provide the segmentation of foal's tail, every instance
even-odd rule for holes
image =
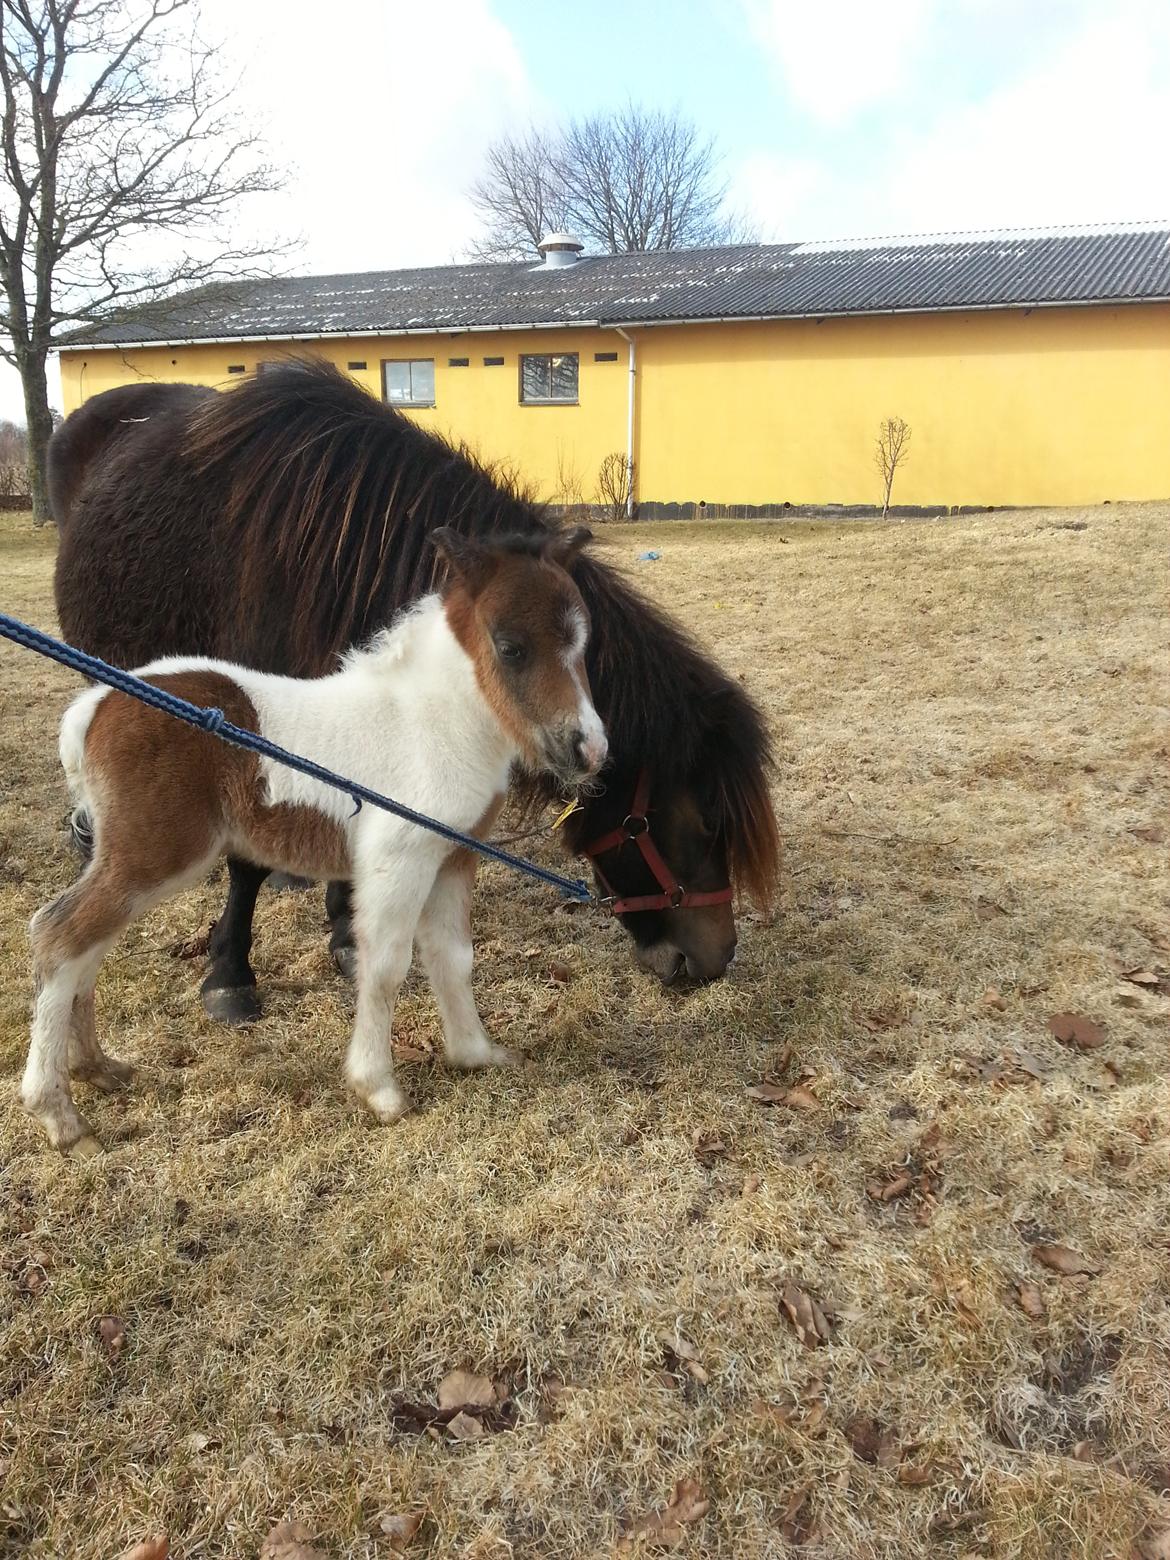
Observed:
[[[95,833],[93,799],[91,795],[85,761],[86,737],[97,705],[108,692],[105,687],[90,687],[71,703],[62,718],[59,741],[59,753],[74,807],[69,823],[69,833],[84,862],[93,855]]]
[[[87,863],[92,859],[94,848],[94,834],[93,823],[90,813],[83,807],[76,807],[70,816],[68,827],[71,840],[83,863]]]

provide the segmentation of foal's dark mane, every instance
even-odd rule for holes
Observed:
[[[432,587],[439,566],[427,533],[441,525],[479,536],[546,536],[555,528],[546,513],[503,472],[487,467],[467,447],[455,448],[378,401],[329,364],[303,360],[269,370],[234,391],[200,401],[187,415],[181,455],[198,474],[212,480],[223,502],[218,525],[246,593],[260,601],[273,558],[281,560],[293,593],[294,635],[307,661],[340,652],[384,625],[400,607]],[[613,569],[595,557],[581,556],[571,569],[594,621],[588,668],[598,708],[608,727],[612,752],[636,766],[647,762],[662,785],[684,777],[712,799],[737,882],[762,902],[771,896],[778,867],[778,838],[766,784],[772,751],[760,713],[741,686],[720,670],[686,634]]]

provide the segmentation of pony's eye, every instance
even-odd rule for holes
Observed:
[[[513,666],[521,664],[525,658],[526,651],[524,646],[512,640],[499,638],[496,642],[497,651],[502,661]]]

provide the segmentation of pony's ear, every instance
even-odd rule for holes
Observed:
[[[474,595],[481,589],[495,568],[496,557],[483,543],[448,526],[433,529],[429,534],[430,541],[453,575],[462,581]]]
[[[562,567],[567,568],[585,545],[593,539],[593,532],[587,526],[576,526],[568,530],[557,533],[551,537],[545,555]]]

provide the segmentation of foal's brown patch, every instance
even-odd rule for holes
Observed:
[[[95,781],[99,858],[109,850],[132,882],[154,885],[182,874],[212,850],[226,832],[233,850],[264,865],[274,865],[314,877],[342,878],[350,872],[349,852],[343,827],[312,808],[283,803],[268,805],[259,756],[235,747],[113,691],[98,704],[86,737],[86,766]],[[243,690],[228,675],[207,669],[151,675],[148,681],[197,705],[221,708],[230,722],[250,731],[260,730],[256,710]]]

